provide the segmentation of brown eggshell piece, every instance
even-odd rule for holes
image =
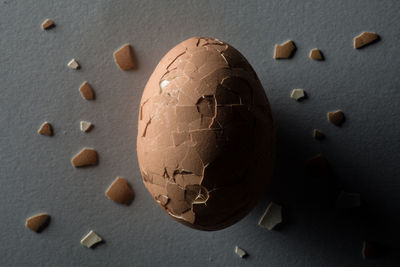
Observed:
[[[27,228],[33,231],[38,233],[42,231],[48,225],[50,220],[50,216],[46,213],[41,213],[36,215],[35,215],[26,219],[26,223],[25,224]]]
[[[218,230],[229,226],[246,216],[263,195],[272,176],[275,162],[275,132],[269,103],[262,85],[252,67],[238,51],[227,43],[211,38],[199,38],[195,37],[182,42],[168,52],[161,60],[151,76],[143,92],[139,113],[137,145],[138,160],[144,184],[153,198],[168,215],[185,225],[202,230]]]
[[[94,149],[90,148],[84,148],[72,158],[71,162],[74,167],[81,167],[93,165],[97,165],[98,161],[98,157],[97,153]]]
[[[135,66],[133,50],[130,44],[126,44],[124,45],[114,52],[114,59],[119,68],[123,70],[130,70],[135,68]]]
[[[91,100],[95,99],[95,96],[94,91],[91,85],[86,81],[80,86],[79,90],[81,94],[82,98],[86,99],[87,100]]]
[[[121,177],[117,177],[105,192],[106,196],[111,200],[122,204],[129,205],[130,205],[133,200],[134,196],[133,190],[132,189],[125,178]]]
[[[38,133],[42,135],[51,136],[53,135],[53,131],[52,126],[49,122],[44,122],[40,127],[38,131]]]

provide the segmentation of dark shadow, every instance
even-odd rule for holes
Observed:
[[[296,125],[287,125],[283,128],[278,127],[277,138],[277,166],[275,176],[265,197],[256,209],[265,209],[271,201],[283,206],[283,223],[272,230],[284,233],[293,233],[292,228],[314,229],[306,233],[311,235],[309,239],[320,242],[324,238],[334,236],[335,241],[326,240],[326,247],[331,242],[336,243],[331,249],[336,250],[338,242],[343,243],[343,250],[350,249],[346,247],[347,242],[359,244],[359,250],[350,252],[359,254],[361,264],[363,260],[361,252],[364,240],[370,241],[375,244],[375,255],[369,259],[365,259],[381,266],[400,266],[400,246],[398,240],[400,236],[400,215],[396,215],[391,212],[389,207],[372,205],[368,200],[374,198],[361,193],[362,202],[360,208],[338,209],[336,203],[339,193],[343,190],[347,192],[359,192],[356,187],[341,179],[334,171],[335,163],[326,158],[310,165],[308,160],[316,156],[315,150],[318,146],[309,147],[304,143],[295,138],[293,131],[284,129],[295,129]],[[342,155],[350,161],[352,161],[352,155]],[[330,147],[329,150],[340,150],[340,147]],[[327,140],[314,140],[317,144]],[[298,238],[299,234],[291,236],[287,238]],[[360,172],[359,176],[366,175]],[[316,249],[319,244],[315,243]],[[284,121],[279,122],[283,125]]]
[[[45,227],[46,229],[49,224],[50,224],[51,218],[49,215],[46,219],[46,221],[41,225],[40,226],[37,230],[36,232],[38,233],[42,233],[40,232],[44,231]]]

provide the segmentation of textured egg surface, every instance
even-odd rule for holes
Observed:
[[[156,202],[172,217],[185,225],[202,230],[218,230],[233,224],[245,216],[256,204],[262,196],[272,175],[275,161],[275,135],[269,103],[263,88],[255,72],[242,54],[228,44],[216,39],[195,37],[182,42],[167,53],[153,72],[144,90],[140,105],[137,144],[138,161],[144,184]]]

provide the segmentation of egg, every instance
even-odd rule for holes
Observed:
[[[184,41],[173,48],[162,58],[149,79],[143,92],[140,104],[138,126],[137,147],[138,161],[144,184],[152,197],[166,213],[179,222],[196,229],[205,230],[218,230],[230,226],[248,214],[264,194],[272,177],[275,163],[275,131],[269,103],[261,83],[252,67],[240,52],[227,43],[211,38],[195,37]]]

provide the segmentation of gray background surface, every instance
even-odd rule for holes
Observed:
[[[399,161],[400,103],[400,1],[286,1],[282,0],[256,1],[65,1],[1,0],[0,6],[0,266],[390,266],[399,265],[400,181]],[[170,219],[155,203],[142,184],[136,156],[136,139],[138,108],[142,91],[148,78],[162,56],[177,43],[192,36],[210,36],[226,41],[242,52],[256,70],[269,98],[278,130],[278,163],[275,180],[271,191],[249,215],[234,226],[218,232],[203,232],[190,229]],[[127,177],[137,195],[131,206],[127,207],[112,202],[104,196],[104,191],[117,175]],[[271,199],[284,206],[285,223],[276,231],[263,230],[255,225]],[[341,212],[331,207],[331,195],[340,188],[362,193],[363,207],[357,211]],[[112,52],[127,41],[133,45],[139,64],[137,71],[121,72],[113,61]],[[317,153],[322,153],[329,159],[334,174],[314,181],[304,174],[304,163]],[[97,167],[76,170],[71,165],[70,158],[84,146],[94,147],[100,154],[100,163]],[[25,218],[39,212],[48,212],[53,217],[50,226],[39,235],[24,228]],[[293,39],[298,49],[293,59],[285,61],[273,61],[273,44]],[[380,33],[381,41],[362,50],[353,50],[352,39],[364,30]],[[361,260],[361,248],[363,239],[378,241],[384,249],[383,255],[375,260]],[[107,241],[93,250],[82,247],[79,241],[92,228]],[[77,89],[85,79],[95,87],[97,99],[92,102],[82,100]],[[346,115],[346,122],[340,129],[327,121],[325,112],[341,108]],[[36,131],[45,119],[54,124],[55,136],[50,138],[38,135]],[[289,97],[292,88],[305,88],[309,98],[299,103]],[[309,49],[319,47],[327,58],[323,63],[308,60]],[[95,129],[89,134],[80,133],[79,120],[87,120],[95,123]],[[52,18],[58,26],[46,33],[39,26],[45,18]],[[322,142],[315,141],[310,134],[317,127],[327,134],[327,139]],[[233,253],[235,244],[249,251],[250,257],[244,260]],[[78,72],[65,67],[71,58],[76,58],[83,67]]]

